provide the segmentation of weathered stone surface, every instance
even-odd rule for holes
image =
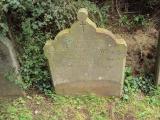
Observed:
[[[15,71],[15,74],[17,74],[18,70],[17,62],[15,58],[17,57],[15,56],[13,47],[11,43],[8,39],[3,38],[1,38],[0,43],[0,97],[15,96],[19,95],[23,95],[24,94],[22,90],[17,86],[15,84],[8,81],[5,76],[8,75],[6,74],[12,71]],[[3,39],[3,41],[1,40]]]
[[[157,58],[156,71],[156,84],[159,85],[160,85],[160,33],[159,31],[159,36],[157,48]]]
[[[84,94],[87,92],[95,93],[98,95],[111,95],[120,96],[122,92],[124,71],[127,48],[124,40],[120,38],[116,38],[111,32],[105,29],[101,28],[97,28],[95,24],[88,18],[88,14],[86,9],[80,9],[78,13],[78,21],[73,24],[71,28],[62,31],[56,36],[55,41],[49,40],[44,47],[45,54],[48,59],[51,72],[56,93],[71,95]]]

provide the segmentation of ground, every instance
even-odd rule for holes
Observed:
[[[132,94],[129,100],[127,101],[118,98],[100,97],[94,95],[78,96],[74,97],[60,96],[53,94],[48,97],[40,95],[31,95],[33,96],[27,95],[26,97],[22,97],[12,100],[0,100],[0,120],[159,120],[160,118],[160,102],[159,97],[155,97],[142,96],[142,94],[138,93],[136,94]]]
[[[155,71],[156,53],[157,44],[158,40],[158,31],[153,27],[148,27],[144,30],[140,29],[135,31],[131,33],[127,32],[123,32],[123,30],[114,30],[114,28],[111,28],[111,31],[118,36],[120,36],[126,41],[128,50],[127,51],[126,66],[128,66],[132,68],[135,76],[136,75],[142,73],[153,73],[154,75]]]

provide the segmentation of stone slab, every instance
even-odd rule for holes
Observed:
[[[12,74],[16,74],[17,72],[16,73],[15,62],[16,62],[13,58],[13,57],[15,58],[14,54],[11,54],[11,52],[14,52],[13,47],[8,39],[7,39],[1,38],[0,43],[0,97],[17,96],[24,95],[24,93],[18,86],[6,79],[6,76],[9,72],[14,71],[15,71],[15,73]],[[2,40],[3,39],[3,43]]]
[[[49,66],[50,68],[54,86],[57,93],[68,95],[73,95],[89,93],[94,93],[98,95],[109,96],[115,95],[116,96],[120,96],[122,93],[124,74],[125,64],[126,58],[127,48],[126,44],[124,40],[120,38],[116,38],[112,33],[106,29],[101,28],[97,28],[96,24],[88,18],[88,13],[86,9],[83,8],[78,11],[78,21],[73,24],[70,29],[63,30],[56,36],[55,40],[51,40],[47,41],[44,47],[45,54],[49,62]]]
[[[160,33],[159,31],[159,36],[157,48],[157,59],[156,62],[157,60],[156,65],[156,84],[159,85],[160,85]]]

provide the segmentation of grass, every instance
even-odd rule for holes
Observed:
[[[152,96],[145,96],[141,93],[132,94],[130,95],[128,100],[125,100],[117,98],[110,98],[100,97],[93,95],[78,96],[74,97],[65,96],[61,96],[53,94],[50,94],[50,97],[48,97],[40,95],[35,95],[17,98],[18,99],[10,100],[6,99],[0,100],[0,120],[160,120],[160,88],[159,88],[153,92]]]

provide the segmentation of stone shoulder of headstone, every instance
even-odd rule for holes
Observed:
[[[79,19],[72,25],[70,29],[66,29],[62,31],[56,36],[54,40],[47,41],[44,47],[45,56],[46,56],[49,62],[49,65],[53,81],[54,86],[57,93],[72,94],[77,94],[86,92],[91,92],[95,93],[99,95],[111,95],[120,96],[122,92],[123,84],[125,61],[127,50],[127,46],[125,41],[121,38],[116,36],[110,31],[106,29],[102,28],[98,28],[95,23],[88,18],[88,14],[87,9],[83,8],[79,10],[77,17]]]

